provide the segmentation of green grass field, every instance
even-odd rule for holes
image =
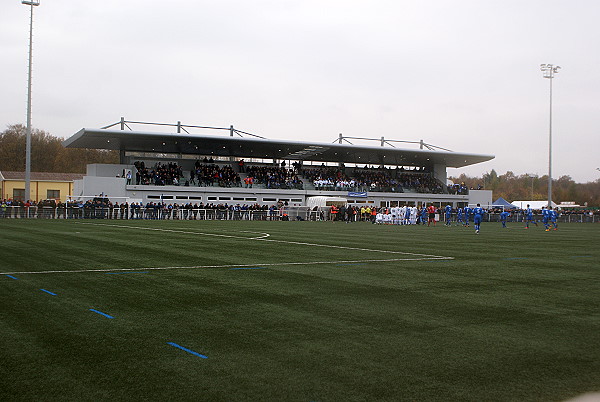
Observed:
[[[61,221],[4,220],[0,222],[0,400],[64,400],[355,401],[396,400],[557,401],[600,389],[600,224],[563,224],[558,231],[546,232],[540,227],[527,230],[515,223],[503,230],[498,223],[483,223],[480,236],[468,228],[376,226],[367,223],[210,221]]]

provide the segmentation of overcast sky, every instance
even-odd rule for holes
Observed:
[[[600,65],[600,0],[531,1],[527,0],[490,1],[314,0],[185,0],[113,0],[89,1],[43,0],[34,12],[33,126],[65,139],[83,127],[98,128],[118,121],[122,115],[128,120],[234,127],[272,139],[332,142],[339,135],[427,142],[459,152],[493,154],[496,159],[464,169],[449,169],[449,175],[480,175],[494,168],[500,175],[510,169],[516,174],[548,174],[549,80],[543,78],[540,63],[550,63],[563,67],[553,81],[553,177],[568,175],[580,183],[600,178],[600,75],[592,71]],[[27,59],[30,9],[18,0],[2,0],[0,17],[1,87],[0,128],[26,121]]]

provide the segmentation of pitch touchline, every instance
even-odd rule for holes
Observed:
[[[339,264],[356,263],[379,262],[410,261],[441,260],[453,260],[453,257],[439,257],[435,258],[404,258],[382,259],[352,260],[324,261],[296,262],[271,263],[263,264],[238,264],[216,265],[183,266],[161,267],[145,267],[109,269],[108,268],[80,270],[60,270],[38,271],[24,271],[0,273],[0,275],[19,274],[39,274],[62,273],[75,273],[98,272],[134,271],[145,270],[162,270],[185,269],[218,268],[230,268],[253,267],[261,266],[262,267],[270,267],[294,265]]]
[[[449,257],[427,254],[396,251],[370,249],[354,247],[320,244],[285,240],[267,239],[270,235],[267,233],[260,233],[266,236],[248,238],[248,237],[229,235],[213,234],[209,233],[188,231],[168,229],[150,228],[125,225],[88,223],[78,223],[83,225],[106,226],[121,228],[146,230],[159,231],[198,235],[234,238],[248,240],[257,240],[261,241],[282,243],[300,245],[304,245],[316,247],[322,247],[342,249],[362,251],[407,255],[444,259]]]

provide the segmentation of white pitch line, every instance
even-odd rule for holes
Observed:
[[[220,268],[232,268],[255,267],[259,266],[264,267],[270,267],[296,265],[338,264],[358,263],[379,262],[412,261],[441,260],[454,260],[454,257],[438,257],[436,258],[404,258],[382,259],[350,260],[328,261],[293,262],[257,264],[238,264],[216,265],[183,266],[161,267],[140,267],[134,268],[104,269],[69,270],[30,271],[12,272],[8,272],[0,273],[0,275],[29,274],[73,273],[102,272],[132,271],[147,270],[162,270],[185,269]]]
[[[270,236],[268,233],[260,232],[256,232],[244,231],[244,233],[258,233],[264,236],[254,237],[250,237],[230,235],[219,234],[198,232],[186,231],[182,230],[166,229],[153,228],[132,226],[128,225],[107,224],[87,223],[83,223],[77,222],[75,223],[83,225],[104,226],[122,228],[130,229],[134,229],[156,231],[199,235],[230,238],[234,238],[246,240],[250,240],[263,239]]]
[[[267,236],[255,237],[247,237],[231,235],[214,234],[210,233],[187,231],[181,230],[165,229],[141,227],[126,225],[109,224],[87,223],[78,223],[84,225],[105,226],[122,228],[169,232],[219,237],[234,238],[248,240],[255,240],[300,245],[304,245],[316,247],[321,247],[342,249],[371,252],[396,254],[405,255],[409,255],[439,259],[449,258],[449,257],[427,254],[407,252],[361,248],[355,247],[332,245],[282,240],[270,239],[265,238],[271,235],[262,232],[260,233]]]

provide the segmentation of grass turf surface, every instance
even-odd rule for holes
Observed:
[[[166,399],[323,401],[346,400],[562,400],[586,392],[600,390],[600,311],[600,226],[592,224],[563,224],[557,232],[544,232],[542,227],[525,230],[517,223],[503,230],[498,223],[483,223],[480,236],[470,228],[377,226],[365,223],[297,222],[146,221],[56,221],[4,220],[0,222],[0,376],[0,400],[39,400]],[[208,358],[195,355],[173,346],[170,342]]]

